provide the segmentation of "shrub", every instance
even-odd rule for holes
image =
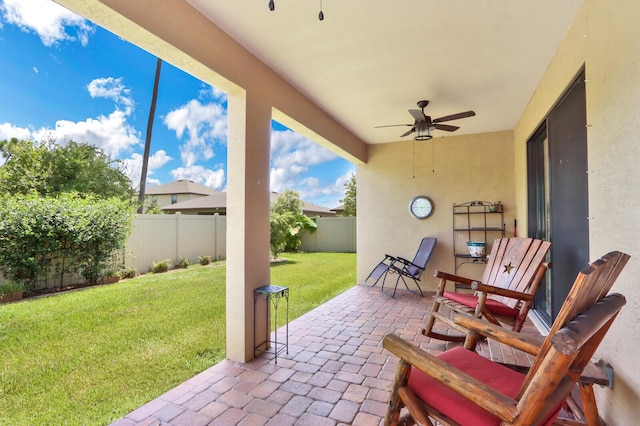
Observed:
[[[25,291],[25,287],[23,283],[10,280],[0,283],[0,297],[11,294]]]
[[[199,256],[198,259],[198,263],[204,266],[209,264],[213,261],[212,260],[211,256]]]
[[[181,269],[187,269],[190,264],[190,262],[188,258],[184,257],[181,257],[177,259],[175,263],[176,263],[175,267]]]
[[[158,273],[167,272],[169,269],[170,264],[170,260],[166,259],[158,262],[153,262],[152,267],[152,272],[154,273]]]
[[[35,289],[36,281],[46,281],[48,277],[54,277],[55,282],[62,282],[66,274],[78,274],[83,276],[88,284],[95,284],[110,264],[113,253],[120,249],[124,248],[134,215],[132,206],[127,202],[115,198],[103,199],[87,195],[83,196],[73,193],[66,193],[53,197],[44,197],[33,195],[23,195],[5,196],[0,199],[0,266],[6,278],[15,281],[23,282],[28,289]]]
[[[102,274],[103,277],[107,277],[111,278],[112,277],[116,277],[121,278],[121,275],[119,270],[113,269],[106,269]]]
[[[285,250],[288,236],[289,237],[292,224],[295,223],[295,217],[289,212],[279,213],[271,211],[270,216],[270,249],[273,257],[276,258]]]
[[[120,270],[120,276],[123,278],[133,278],[137,275],[137,271],[135,267],[125,267]]]

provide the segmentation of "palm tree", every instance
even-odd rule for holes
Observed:
[[[143,213],[144,206],[145,190],[150,149],[152,133],[152,129],[154,120],[157,98],[160,75],[162,62],[161,58],[157,58],[156,68],[152,97],[149,114],[145,142],[145,146],[140,180],[138,202],[138,208],[137,212],[140,214]]]

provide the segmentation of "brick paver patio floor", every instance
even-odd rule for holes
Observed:
[[[395,333],[432,353],[437,353],[446,349],[445,343],[422,336],[419,332],[425,323],[431,308],[431,296],[426,294],[424,299],[407,291],[398,290],[395,298],[382,294],[379,287],[356,286],[290,323],[289,328],[289,353],[280,352],[276,365],[272,354],[265,354],[248,363],[242,363],[226,360],[221,362],[125,416],[113,424],[117,426],[146,425],[278,425],[316,426],[349,425],[378,425],[382,424],[398,359],[382,348],[382,339],[386,333]],[[481,344],[480,351],[487,351]]]

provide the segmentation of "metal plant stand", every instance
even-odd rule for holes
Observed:
[[[272,353],[275,355],[275,362],[277,365],[277,358],[279,353],[285,349],[288,355],[288,346],[289,292],[289,288],[281,286],[269,285],[254,289],[254,330],[256,330],[256,303],[261,296],[267,302],[266,317],[265,323],[267,326],[265,340],[260,343],[256,344],[254,336],[255,352]],[[278,307],[281,298],[285,298],[286,306],[285,339],[285,343],[278,342],[278,331],[277,327]],[[274,312],[273,329],[273,341],[269,337],[270,311],[271,305],[273,305]],[[274,344],[271,350],[271,344]]]

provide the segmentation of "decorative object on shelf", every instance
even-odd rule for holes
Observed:
[[[413,198],[409,203],[409,211],[415,218],[420,219],[424,219],[428,217],[433,213],[434,207],[432,200],[425,196],[421,195]]]
[[[476,258],[481,258],[485,256],[486,254],[486,242],[482,241],[470,241],[466,243],[468,248],[470,256]]]
[[[456,276],[460,267],[465,264],[483,264],[487,262],[486,250],[490,250],[495,239],[505,237],[504,206],[500,201],[470,201],[453,205],[452,213],[453,219],[453,251]],[[484,242],[484,247],[479,246]]]
[[[490,203],[488,208],[490,213],[502,212],[503,207],[501,202],[499,201],[494,202]]]

